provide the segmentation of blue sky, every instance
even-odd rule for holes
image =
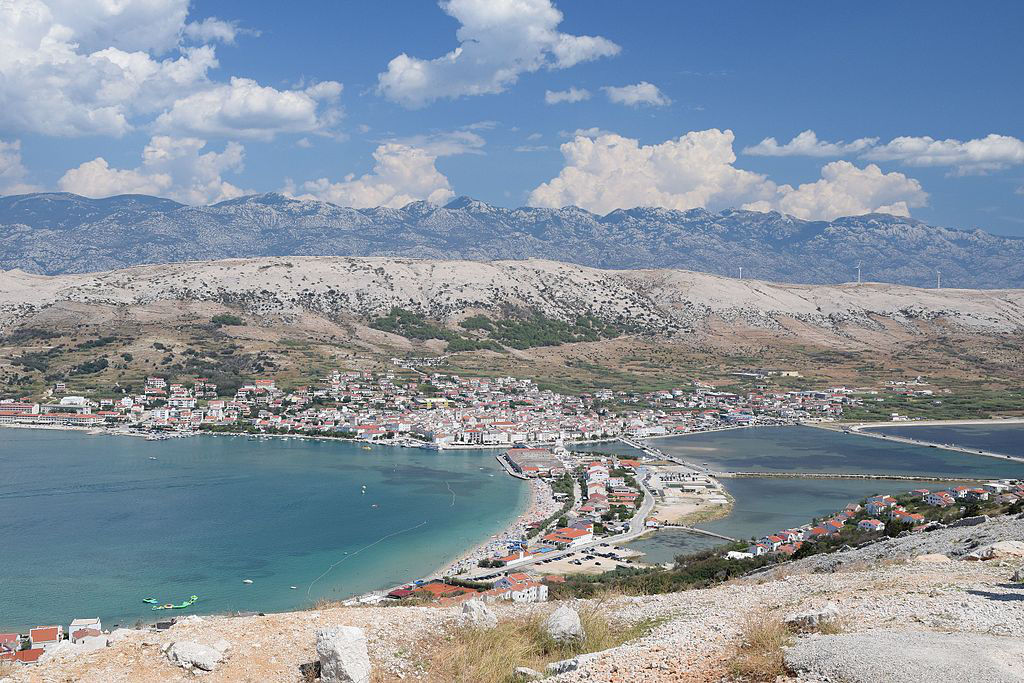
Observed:
[[[637,205],[775,210],[815,219],[882,210],[945,225],[1024,236],[1024,151],[1020,67],[1024,62],[1024,4],[1011,3],[905,2],[832,3],[680,2],[578,0],[480,0],[299,3],[210,2],[179,0],[128,2],[116,13],[100,0],[10,0],[0,16],[0,193],[61,189],[94,196],[144,191],[199,205],[250,192],[278,191],[358,206],[393,205],[419,199],[441,202],[463,193],[499,205],[583,206],[597,212]]]

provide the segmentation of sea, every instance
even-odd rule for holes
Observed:
[[[490,450],[428,451],[313,440],[207,436],[151,442],[136,438],[51,430],[0,429],[0,579],[0,631],[99,616],[106,626],[151,622],[170,615],[301,609],[322,598],[339,599],[423,577],[506,527],[528,505],[528,484],[504,474]],[[893,493],[929,485],[928,477],[1024,477],[1021,463],[807,427],[761,427],[651,440],[660,449],[721,471],[891,473],[920,477],[920,481],[743,477],[722,479],[736,503],[730,516],[700,525],[708,530],[743,539],[807,522],[874,493]],[[670,561],[675,555],[719,544],[716,540],[670,530],[631,544],[653,562]],[[154,612],[142,599],[179,603],[195,593],[200,600],[189,610]],[[596,452],[636,454],[630,447],[612,442],[585,447]],[[1000,438],[1024,442],[1024,424]],[[977,447],[999,450],[992,442],[978,442]],[[953,441],[974,446],[962,435]]]
[[[54,430],[0,429],[0,586],[0,631],[68,621],[78,617],[101,617],[106,627],[188,614],[291,610],[309,606],[321,598],[340,599],[408,581],[427,575],[504,528],[528,506],[528,484],[505,474],[489,450],[431,451],[375,446],[368,451],[353,443],[291,439],[252,439],[242,436],[200,436],[162,441]],[[162,603],[181,603],[194,593],[200,600],[189,610],[154,611],[141,600],[151,597]]]

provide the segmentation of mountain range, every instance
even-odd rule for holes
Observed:
[[[129,195],[92,199],[66,193],[40,193],[0,197],[0,269],[46,274],[94,272],[136,265],[213,259],[279,256],[379,256],[479,260],[542,258],[607,269],[676,268],[730,276],[742,275],[763,280],[816,284],[856,282],[859,262],[864,280],[934,287],[940,270],[943,286],[962,288],[1024,288],[1024,239],[928,225],[918,220],[882,214],[843,217],[830,221],[807,221],[774,212],[679,210],[637,207],[600,216],[572,206],[559,209],[495,207],[463,196],[442,207],[419,201],[400,208],[351,209],[320,201],[291,199],[278,194],[251,195],[199,208],[152,196]]]

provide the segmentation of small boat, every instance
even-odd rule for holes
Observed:
[[[158,459],[154,456],[150,456],[149,459],[150,460],[156,460]]]
[[[179,609],[184,609],[192,605],[199,599],[197,595],[192,595],[189,599],[180,604],[176,604],[170,603],[162,605],[157,605],[152,608],[154,610]]]
[[[371,505],[371,508],[375,508],[373,509],[379,508],[379,505],[375,503]]]
[[[291,590],[296,590],[297,588],[297,586],[293,586],[295,585],[291,586],[290,587]]]
[[[364,445],[360,447],[364,450],[368,450],[366,451],[372,450],[372,447],[368,445]]]
[[[243,581],[241,581],[245,584],[253,584],[253,580],[249,579],[243,579]]]
[[[158,604],[158,600],[156,598],[148,597],[150,598],[145,598],[142,600],[144,603],[151,604]]]

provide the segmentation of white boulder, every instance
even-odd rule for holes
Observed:
[[[823,624],[836,620],[839,616],[839,611],[836,606],[830,603],[826,603],[823,607],[802,612],[791,614],[785,617],[784,623],[792,629],[800,631],[811,631],[817,629]]]
[[[559,643],[564,643],[584,640],[585,632],[578,613],[572,608],[566,605],[561,605],[546,620],[544,626],[546,633],[554,640]]]
[[[498,623],[497,617],[492,610],[487,607],[481,600],[469,600],[463,604],[460,619],[460,623],[465,626],[473,626],[485,628],[494,628]]]
[[[223,659],[223,654],[214,648],[189,641],[175,641],[166,650],[166,656],[173,663],[189,671],[197,669],[205,671],[213,671],[218,663]]]
[[[364,631],[360,628],[345,626],[337,626],[332,628],[318,630],[316,650],[321,666],[320,672],[322,681],[326,683],[366,683],[370,681],[371,667],[367,649],[367,641]]]
[[[1015,540],[1000,541],[982,548],[973,552],[966,556],[966,560],[978,560],[982,561],[995,560],[1024,557],[1024,542]]]

